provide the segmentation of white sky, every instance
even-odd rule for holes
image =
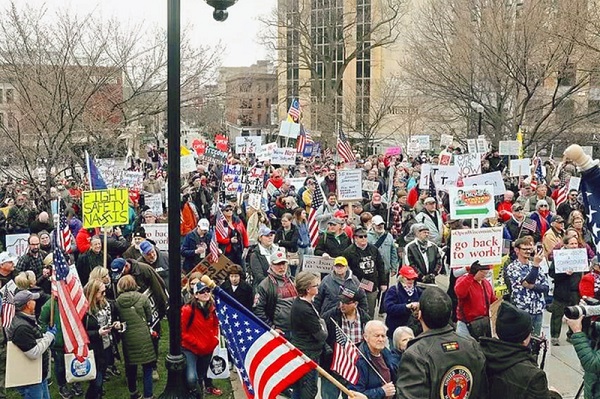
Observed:
[[[223,66],[248,66],[260,59],[265,59],[267,55],[265,50],[259,45],[257,36],[261,28],[258,17],[262,15],[269,14],[276,4],[276,0],[239,0],[237,4],[229,8],[229,18],[224,22],[215,22],[212,17],[212,8],[208,6],[204,0],[181,0],[182,27],[186,27],[191,22],[194,26],[193,40],[199,44],[214,44],[220,41],[227,47],[223,59]],[[93,10],[105,16],[118,16],[124,20],[138,23],[144,20],[155,24],[159,24],[166,29],[167,19],[167,0],[15,0],[16,4],[28,4],[35,7],[45,4],[49,10],[66,7],[83,12],[88,12]],[[4,10],[11,0],[0,0],[0,9]]]

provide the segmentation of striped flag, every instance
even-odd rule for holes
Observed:
[[[316,211],[322,206],[324,202],[324,198],[322,193],[321,188],[317,181],[315,179],[315,190],[312,197],[311,208],[309,212],[308,219],[308,225],[310,241],[313,248],[317,245],[319,233],[319,223],[316,219]]]
[[[522,224],[521,228],[523,229],[524,228],[531,231],[532,232],[536,232],[537,230],[537,225],[535,221],[534,220],[527,217],[526,217]]]
[[[2,321],[2,327],[7,328],[9,327],[15,314],[14,296],[13,289],[17,288],[13,281],[11,280],[13,287],[9,285],[3,286],[4,292],[2,296],[2,307],[1,311]]]
[[[560,186],[555,203],[556,201],[556,208],[561,204],[566,201],[568,197],[569,187],[569,175],[563,168],[561,163],[559,174]]]
[[[343,378],[352,384],[357,384],[359,376],[357,366],[356,368],[356,363],[359,357],[358,351],[355,345],[349,341],[349,340],[337,324],[336,325],[335,340],[333,350],[333,357],[331,365],[331,370],[336,372]]]
[[[356,161],[356,159],[349,143],[346,137],[341,128],[338,131],[337,142],[337,146],[336,148],[338,153],[345,162],[352,162]]]
[[[299,101],[297,98],[293,99],[288,112],[288,116],[287,118],[288,122],[293,122],[298,123],[301,115],[301,109]]]
[[[544,178],[542,168],[542,161],[540,157],[535,157],[534,160],[534,175],[531,182],[531,188],[536,191],[537,185],[538,183],[542,183],[544,182]]]
[[[226,221],[224,216],[221,210],[219,209],[217,210],[216,221],[216,227],[215,225],[216,232],[223,237],[227,237],[228,233],[225,227]]]
[[[73,353],[78,358],[82,358],[88,356],[88,347],[89,339],[85,328],[83,325],[82,320],[89,306],[79,279],[70,270],[66,260],[61,250],[55,246],[53,257],[59,311],[64,341],[65,353]]]
[[[71,249],[73,237],[70,230],[65,214],[61,210],[59,218],[59,245],[62,250],[66,253],[71,253]]]
[[[215,263],[217,262],[220,254],[219,249],[216,238],[216,233],[214,230],[212,236],[210,243],[209,250],[212,262]]]
[[[308,140],[307,139],[307,135],[303,125],[301,123],[300,128],[300,132],[297,138],[296,151],[296,152],[301,154],[303,153]]]
[[[323,153],[324,157],[324,158],[328,158],[332,156],[332,150],[330,148],[326,148]]]
[[[281,335],[268,326],[256,316],[245,308],[219,287],[215,287],[213,292],[215,299],[217,313],[222,334],[227,340],[229,352],[235,364],[247,398],[274,399],[283,391],[301,378],[307,373],[316,368],[317,364],[292,345]]]

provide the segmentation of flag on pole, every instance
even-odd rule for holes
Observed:
[[[287,121],[289,122],[293,122],[298,123],[301,115],[301,107],[298,99],[294,98],[290,106],[288,113]]]
[[[217,211],[216,220],[216,224],[215,228],[218,233],[223,237],[227,237],[228,235],[227,230],[226,232],[225,225],[226,221],[224,216],[221,210],[219,208]]]
[[[2,303],[1,313],[2,319],[2,327],[6,329],[9,327],[15,314],[14,296],[13,289],[17,288],[13,281],[14,288],[8,285],[3,286]]]
[[[336,325],[335,340],[333,350],[333,357],[331,365],[331,370],[336,372],[343,378],[352,384],[357,384],[359,376],[357,366],[356,368],[356,363],[359,357],[358,351],[355,345],[349,341],[349,340],[337,324]]]
[[[567,200],[568,196],[569,186],[569,173],[565,171],[564,167],[562,167],[562,161],[560,167],[558,175],[560,182],[559,190],[557,196],[556,201],[556,207],[563,203]]]
[[[316,368],[317,364],[292,345],[282,336],[268,326],[219,287],[215,287],[214,292],[215,302],[221,330],[228,343],[228,349],[232,357],[247,398],[274,399],[283,391],[310,371]]]
[[[303,125],[301,123],[300,126],[300,132],[297,138],[297,142],[296,149],[297,153],[303,154],[305,149],[306,144],[309,142],[307,133]],[[312,139],[309,141],[312,142]]]
[[[328,158],[332,156],[332,150],[330,148],[326,148],[323,153],[324,154],[324,158]]]
[[[93,190],[107,189],[107,185],[101,175],[99,170],[93,161],[90,157],[86,149],[85,154],[87,171],[88,179],[90,185],[90,189]]]
[[[71,253],[71,250],[73,237],[70,230],[65,214],[61,210],[59,217],[59,245],[62,250],[66,253]]]
[[[64,341],[65,353],[73,353],[79,359],[87,356],[89,339],[85,328],[83,325],[82,320],[89,306],[79,279],[70,270],[66,260],[58,245],[54,250],[53,257],[55,275],[56,279],[55,283],[58,301],[58,305]]]
[[[516,139],[519,143],[519,159],[523,159],[523,154],[524,150],[523,145],[523,131],[521,127],[519,125],[518,133],[517,131]]]
[[[531,187],[534,191],[536,189],[538,184],[542,184],[544,181],[544,177],[542,169],[542,162],[541,158],[538,156],[534,158],[534,177],[531,182]]]
[[[220,253],[219,254],[219,249],[216,238],[216,233],[217,232],[213,231],[212,236],[209,247],[209,251],[211,256],[211,261],[215,264],[218,260]]]
[[[315,190],[313,194],[311,205],[307,220],[308,224],[309,234],[311,245],[313,248],[317,245],[319,233],[319,223],[316,219],[316,213],[318,209],[322,206],[324,202],[324,198],[321,189],[320,184],[315,179]]]
[[[350,145],[346,137],[341,128],[338,131],[337,142],[337,146],[336,148],[338,153],[342,158],[346,162],[352,162],[356,161],[354,154]]]

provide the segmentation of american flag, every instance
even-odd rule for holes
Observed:
[[[352,384],[357,384],[359,376],[356,365],[359,355],[358,351],[355,345],[349,341],[348,337],[343,332],[340,327],[336,324],[335,340],[333,350],[333,357],[331,365],[331,370],[336,372],[343,378]]]
[[[544,177],[542,169],[542,161],[540,157],[535,157],[534,160],[534,175],[531,182],[531,187],[534,191],[537,187],[538,182],[539,183],[543,183],[544,181]]]
[[[344,161],[345,162],[352,162],[356,161],[354,154],[346,137],[341,128],[338,130],[337,143],[337,151]]]
[[[7,328],[9,327],[15,314],[14,295],[13,290],[17,288],[13,281],[12,287],[9,285],[5,285],[3,288],[4,291],[2,295],[2,308],[1,312],[2,320],[2,327]]]
[[[224,216],[221,210],[219,208],[217,211],[216,220],[216,224],[215,228],[217,233],[219,234],[223,237],[227,237],[228,236],[228,232],[226,231],[225,226],[226,221]]]
[[[78,358],[82,358],[88,356],[88,347],[89,339],[85,328],[83,325],[82,320],[89,306],[79,279],[70,270],[66,260],[60,248],[56,247],[53,254],[53,258],[56,281],[56,289],[58,300],[58,304],[65,348],[65,353],[73,353]]]
[[[537,230],[537,225],[535,221],[533,219],[526,217],[522,223],[521,228],[524,229],[531,230],[529,231],[536,232]]]
[[[569,183],[568,179],[569,175],[563,168],[561,163],[559,172],[560,186],[555,203],[557,207],[561,204],[566,201],[568,197],[569,187]]]
[[[65,214],[62,212],[60,212],[59,221],[59,245],[63,251],[67,253],[71,253],[72,240],[72,236]]]
[[[300,128],[300,132],[297,138],[296,152],[302,154],[304,151],[306,144],[308,141],[307,133],[306,132],[303,125],[301,123]]]
[[[591,233],[598,252],[600,249],[600,170],[596,165],[591,169],[586,171],[582,174],[580,187],[582,194],[584,206],[587,212],[587,224],[588,228]]]
[[[324,154],[324,158],[328,158],[332,156],[332,150],[330,148],[326,148],[323,153]]]
[[[298,122],[300,118],[301,114],[301,109],[299,101],[297,98],[293,99],[288,112],[288,118],[287,118],[289,122]]]
[[[216,238],[216,233],[214,230],[212,236],[209,247],[209,250],[212,262],[215,263],[217,262],[220,254],[219,249]]]
[[[316,219],[316,211],[323,205],[324,199],[321,189],[320,185],[315,181],[315,188],[307,221],[308,221],[308,225],[310,241],[313,248],[317,245],[319,233],[319,223]]]
[[[268,399],[275,399],[281,392],[304,376],[308,372],[316,368],[317,364],[292,345],[284,338],[269,327],[220,288],[216,287],[214,291],[217,312],[222,333],[228,341],[228,349],[232,357],[247,398]]]

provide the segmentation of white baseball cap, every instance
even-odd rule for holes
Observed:
[[[208,231],[210,227],[209,221],[207,219],[203,218],[201,219],[200,219],[198,223],[198,227],[202,230]]]
[[[385,223],[383,217],[379,215],[375,215],[372,219],[373,226],[374,225],[380,225]]]
[[[17,259],[17,257],[11,254],[7,251],[0,253],[0,264],[6,263],[9,262],[15,262]]]

